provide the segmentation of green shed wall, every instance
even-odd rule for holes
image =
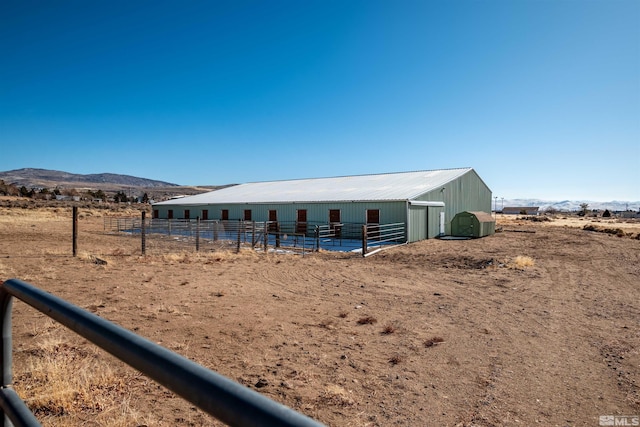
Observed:
[[[451,223],[452,233],[453,236],[468,237],[484,237],[495,233],[495,222],[493,219],[489,220],[483,220],[474,213],[465,211],[456,214]],[[490,214],[486,213],[485,216]]]

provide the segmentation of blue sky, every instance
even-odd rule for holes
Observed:
[[[640,0],[547,0],[251,1],[63,0],[51,1],[3,0],[0,4],[0,171],[31,167],[79,173],[120,173],[192,186],[473,166],[497,197],[640,201]]]

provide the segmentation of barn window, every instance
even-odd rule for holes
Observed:
[[[379,232],[380,226],[380,211],[377,209],[368,209],[366,212],[367,232],[370,237],[375,237],[379,236],[380,230]]]
[[[244,220],[247,221],[251,221],[252,219],[252,211],[249,209],[245,209],[244,212]]]
[[[222,209],[221,212],[221,220],[229,220],[229,210],[227,209]]]
[[[330,228],[336,238],[341,238],[341,211],[338,209],[329,209],[329,220]]]
[[[367,224],[379,224],[380,222],[380,213],[379,209],[368,209],[366,212],[366,220]]]
[[[159,218],[159,210],[155,209],[154,211],[153,209],[153,218],[155,219]]]
[[[307,211],[308,210],[304,209],[297,210],[296,233],[306,233],[307,229]]]
[[[268,212],[269,218],[269,231],[276,231],[277,229],[277,210],[269,210],[269,214]]]
[[[208,210],[204,209],[202,211],[202,220],[208,220]]]
[[[190,210],[186,209],[184,211],[184,219],[190,219]]]
[[[173,214],[173,210],[169,209],[171,210],[168,210],[168,219],[173,219],[174,215]]]

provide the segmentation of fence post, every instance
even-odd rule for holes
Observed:
[[[363,257],[366,255],[367,251],[367,227],[368,226],[364,225],[362,227],[362,249]]]
[[[276,248],[279,248],[280,246],[280,227],[280,223],[278,222],[276,222],[276,235],[275,244]]]
[[[141,216],[141,249],[142,255],[146,255],[146,228],[145,223],[146,215],[146,211],[143,210]]]
[[[238,220],[237,235],[237,246],[236,253],[239,253],[240,251],[241,239],[241,226],[243,226],[242,220]]]
[[[0,309],[3,311],[0,313],[1,331],[2,335],[1,348],[0,373],[0,379],[2,382],[2,388],[11,385],[12,381],[12,303],[13,299],[12,295],[7,292],[3,289],[0,289]],[[5,418],[3,414],[1,418]]]
[[[251,240],[252,248],[254,248],[257,243],[256,236],[256,222],[254,221],[251,222],[252,226],[252,229],[251,233],[252,235]]]
[[[317,252],[319,252],[320,246],[319,230],[319,226],[317,224],[315,227],[316,251]]]
[[[73,257],[76,257],[77,253],[77,243],[78,221],[78,210],[77,206],[73,206],[72,211],[72,249]]]
[[[197,216],[196,221],[196,240],[195,238],[196,244],[196,251],[199,251],[200,247],[200,216]]]
[[[266,220],[264,223],[264,250],[265,254],[267,253],[268,245],[268,223]]]
[[[212,226],[213,240],[216,241],[218,240],[218,229],[220,222],[216,221],[212,221]]]

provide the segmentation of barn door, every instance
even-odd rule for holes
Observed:
[[[333,235],[338,239],[341,235],[341,213],[339,209],[329,209],[329,223],[330,229]]]
[[[473,218],[469,215],[457,215],[458,223],[458,229],[456,234],[460,236],[472,237],[475,235],[474,230]]]
[[[297,233],[299,233],[306,234],[307,228],[307,210],[305,209],[300,209],[298,210],[297,211],[296,232]]]
[[[268,224],[269,231],[276,231],[277,229],[277,210],[269,210],[269,226]]]
[[[369,237],[375,237],[379,236],[380,213],[379,209],[368,209],[366,212],[366,217],[367,233]]]

